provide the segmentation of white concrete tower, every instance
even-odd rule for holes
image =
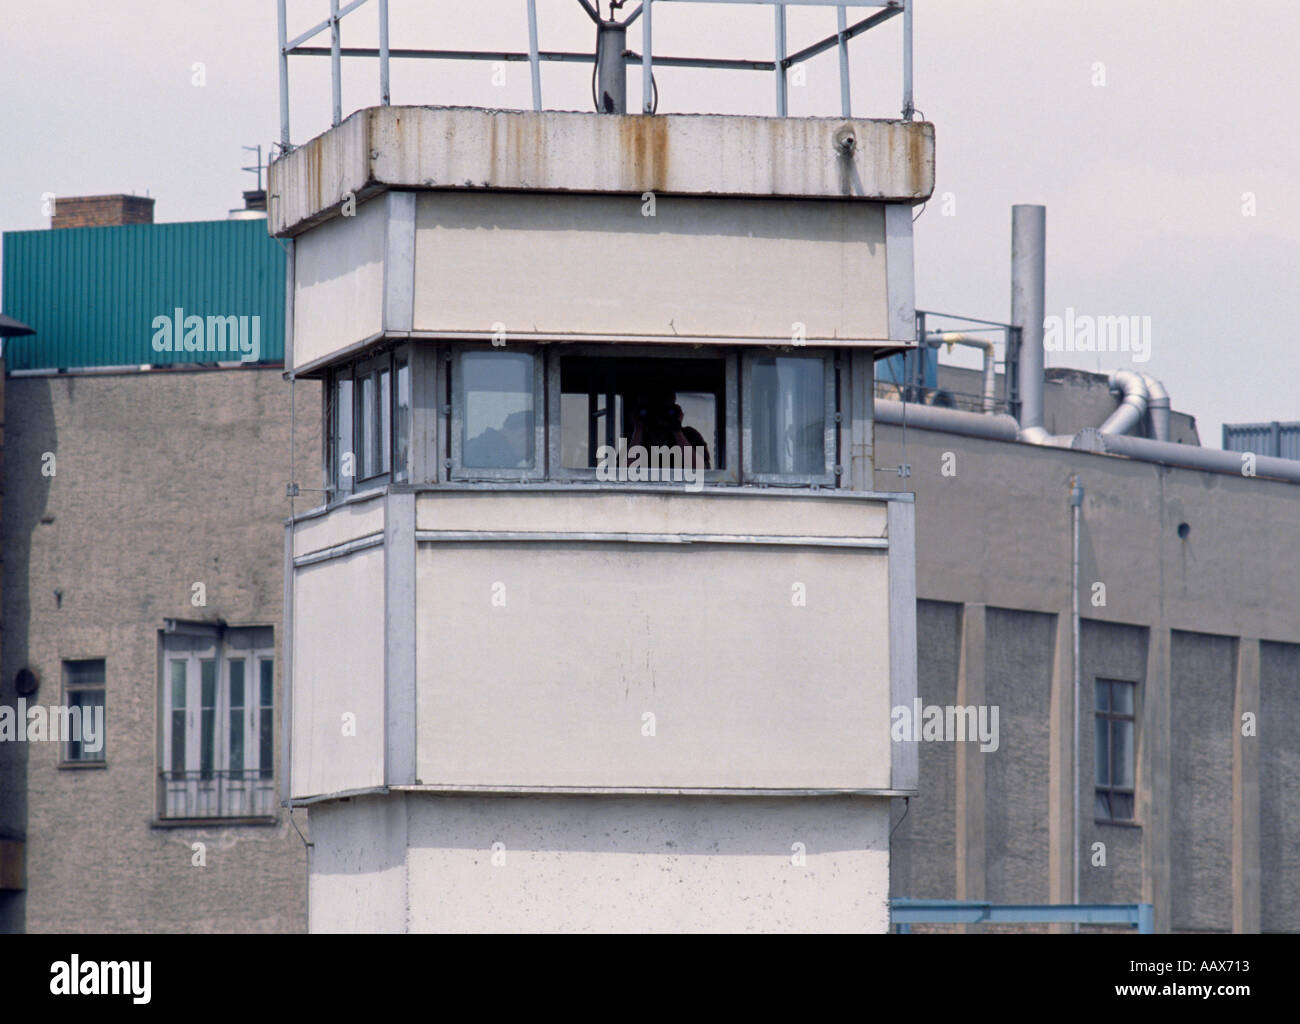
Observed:
[[[912,212],[933,190],[933,127],[908,120],[578,113],[383,106],[361,110],[270,166],[269,230],[292,241],[287,360],[293,374],[325,381],[326,501],[288,527],[288,800],[309,807],[311,930],[886,930],[888,923],[890,797],[916,790],[915,746],[890,741],[890,710],[916,695],[912,496],[873,491],[873,360],[913,345]]]

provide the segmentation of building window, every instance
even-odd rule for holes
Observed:
[[[106,761],[105,719],[106,715],[106,674],[105,661],[101,659],[63,661],[63,707],[68,713],[59,715],[60,738],[63,743],[63,763],[101,765]]]
[[[452,451],[453,479],[535,479],[543,476],[544,425],[542,415],[542,388],[541,357],[531,352],[468,348],[457,351],[453,364]]]
[[[172,623],[162,637],[162,774],[161,818],[206,818],[268,816],[274,814],[273,635],[271,628],[221,629],[203,624]]]
[[[407,350],[401,350],[394,355],[392,473],[394,482],[407,482],[410,478],[410,444],[412,424],[412,382],[410,362]]]
[[[702,352],[691,355],[600,355],[584,350],[550,359],[551,477],[608,479],[612,477],[631,482],[681,482],[684,468],[703,470],[702,482],[736,481],[737,450],[735,357]]]
[[[391,460],[391,357],[386,354],[357,365],[354,381],[354,430],[357,478],[360,484],[389,473]]]
[[[344,497],[357,489],[383,483],[390,479],[399,482],[409,479],[412,395],[410,366],[407,352],[404,347],[396,352],[386,352],[336,370],[330,375],[326,398],[326,412],[328,449],[326,463],[330,489],[334,498]]]
[[[326,464],[332,500],[389,482],[587,480],[599,482],[773,485],[787,487],[834,487],[837,483],[841,393],[834,351],[574,344],[527,348],[468,343],[451,346],[404,346],[332,369],[326,381]]]
[[[328,473],[335,497],[344,496],[352,492],[356,473],[356,460],[353,441],[353,386],[352,371],[350,367],[332,374],[326,397],[329,446],[328,462]]]
[[[1096,683],[1095,746],[1096,777],[1095,818],[1100,821],[1132,821],[1134,817],[1135,738],[1135,682],[1099,679]]]
[[[835,378],[832,358],[814,354],[794,355],[755,353],[746,357],[744,396],[745,479],[758,483],[834,485],[835,440]]]

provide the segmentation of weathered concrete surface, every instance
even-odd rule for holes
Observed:
[[[571,192],[868,199],[912,204],[927,200],[934,188],[934,127],[930,123],[840,118],[776,118],[717,115],[599,115],[582,113],[502,111],[467,108],[389,106],[367,108],[273,163],[269,169],[268,228],[273,235],[295,235],[335,212],[349,193],[359,200],[384,189],[493,189]],[[856,138],[852,155],[845,157],[835,143],[836,133],[846,126]]]
[[[890,657],[899,635],[891,626],[889,558],[910,558],[909,549],[887,550],[885,502],[833,491],[779,495],[769,492],[688,494],[430,491],[415,496],[413,534],[391,549],[372,547],[295,569],[293,790],[295,798],[320,797],[395,783],[383,773],[385,681],[412,685],[411,727],[419,754],[411,781],[442,787],[888,791],[892,788]],[[373,536],[381,520],[375,503],[359,501],[303,521],[302,555]],[[385,647],[408,638],[398,612],[413,605],[414,680],[406,680],[386,662]],[[387,557],[412,565],[414,580],[406,596],[382,591]],[[633,542],[662,535],[697,539],[691,543]],[[355,731],[339,728],[346,714],[355,715]]]
[[[888,928],[888,797],[797,798],[498,796],[445,795],[409,792],[316,804],[310,811],[313,838],[310,895],[311,931],[456,932],[772,932],[883,932]]]

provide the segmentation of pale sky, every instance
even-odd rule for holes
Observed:
[[[1136,365],[1127,354],[1048,354],[1048,365],[1141,369],[1164,380],[1175,409],[1196,415],[1203,444],[1218,446],[1222,421],[1300,420],[1300,197],[1300,13],[1290,0],[1231,5],[1219,0],[915,1],[915,104],[937,128],[936,196],[916,221],[917,305],[994,320],[1009,320],[1010,206],[1019,202],[1048,206],[1047,314],[1151,316],[1151,359]],[[221,219],[252,185],[242,145],[269,144],[279,136],[274,0],[39,0],[0,0],[1,230],[45,228],[41,194],[149,193],[159,221]],[[525,0],[390,0],[393,47],[526,49]],[[771,57],[773,12],[761,7],[658,3],[655,20],[655,54]],[[487,63],[393,62],[393,103],[528,107],[528,66],[512,63],[498,86]],[[770,73],[659,71],[660,112],[775,113]],[[897,118],[901,104],[901,17],[851,43],[854,115]],[[293,141],[300,144],[329,126],[328,59],[292,59]],[[542,48],[590,51],[595,31],[573,0],[538,0]],[[790,89],[792,114],[839,116],[837,60],[830,52],[807,65],[807,84]],[[588,65],[543,66],[545,105],[590,110]],[[344,114],[378,101],[376,64],[345,61]],[[834,9],[791,9],[788,21],[791,51],[834,32]],[[376,4],[373,0],[343,21],[343,45],[375,45]],[[326,0],[291,0],[290,36],[324,18]],[[634,25],[628,45],[640,50],[640,29]],[[850,22],[870,12],[850,8]]]

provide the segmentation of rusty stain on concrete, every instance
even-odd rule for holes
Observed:
[[[655,191],[666,190],[669,163],[668,122],[662,117],[638,115],[634,116],[619,116],[619,158],[623,173],[622,178],[627,188]]]

